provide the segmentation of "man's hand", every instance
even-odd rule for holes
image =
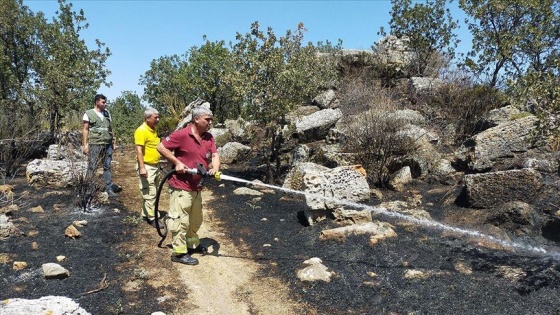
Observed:
[[[88,155],[89,151],[89,147],[87,143],[83,145],[82,148],[82,152],[86,155]]]
[[[147,172],[145,168],[146,167],[143,167],[139,169],[139,175],[142,177],[147,177]]]
[[[188,168],[182,163],[180,162],[176,164],[175,169],[178,174],[182,174],[186,173]]]

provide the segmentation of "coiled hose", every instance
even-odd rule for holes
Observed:
[[[156,192],[155,207],[155,226],[158,233],[161,238],[160,242],[158,243],[158,247],[162,247],[162,245],[167,235],[168,229],[165,220],[164,216],[161,221],[163,223],[163,227],[160,226],[159,209],[158,211],[159,205],[159,201],[162,189],[165,183],[172,175],[176,173],[176,169],[172,169],[162,178],[160,182]]]

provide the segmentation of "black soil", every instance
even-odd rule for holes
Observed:
[[[215,216],[231,239],[244,250],[241,258],[254,260],[263,265],[261,277],[277,277],[289,286],[294,299],[305,302],[320,314],[560,314],[560,262],[549,255],[482,247],[461,235],[450,236],[440,230],[406,226],[382,217],[374,218],[395,224],[398,237],[386,239],[375,246],[368,246],[368,236],[352,236],[341,242],[319,240],[321,230],[336,227],[332,221],[327,220],[307,227],[301,215],[305,205],[300,196],[288,196],[279,191],[264,195],[258,203],[250,196],[235,195],[232,190],[244,186],[234,182],[209,180],[206,186],[214,192],[215,200],[208,205],[215,210]],[[49,295],[70,296],[91,314],[147,314],[146,310],[173,311],[173,305],[156,304],[157,290],[147,285],[141,286],[133,298],[122,287],[130,279],[136,277],[132,268],[122,268],[134,262],[135,251],[123,251],[138,226],[128,222],[137,209],[124,209],[118,198],[96,212],[84,213],[73,206],[74,198],[72,189],[57,189],[58,196],[45,194],[48,190],[35,190],[27,186],[24,179],[16,179],[16,195],[20,196],[29,191],[29,201],[25,209],[40,206],[45,210],[42,214],[19,209],[10,216],[23,234],[0,242],[0,254],[10,254],[13,261],[26,261],[29,266],[23,271],[13,270],[11,263],[0,263],[0,299],[17,298],[34,299]],[[330,282],[302,282],[295,276],[304,260],[317,256],[335,275]],[[58,280],[45,280],[41,271],[42,263],[55,262],[58,255],[65,255],[68,261],[59,263],[70,271],[71,277]],[[79,230],[85,235],[79,239],[64,237],[64,229],[75,220],[88,220],[88,226]],[[541,246],[551,252],[558,251],[557,243],[542,238],[520,239],[521,243]],[[403,276],[407,270],[419,270],[431,274],[425,279],[408,280]],[[449,210],[436,203],[433,209],[434,218],[443,219]],[[506,277],[502,271],[504,267],[522,274],[514,279]],[[473,273],[468,274],[457,270],[458,263],[469,266]],[[33,242],[39,245],[39,249],[33,249]],[[455,213],[467,210],[456,208]],[[143,246],[157,246],[151,242]],[[210,245],[219,246],[204,239]],[[443,200],[440,195],[435,201]]]
[[[395,224],[398,237],[387,239],[373,247],[368,245],[369,236],[352,236],[342,242],[332,241],[320,241],[321,230],[338,227],[328,220],[309,226],[303,223],[302,214],[305,204],[300,196],[288,196],[281,192],[265,195],[256,204],[251,196],[238,196],[231,193],[239,185],[233,182],[222,182],[220,186],[212,187],[217,198],[211,205],[220,221],[225,223],[232,239],[240,244],[248,244],[247,256],[260,261],[266,265],[264,277],[277,276],[289,285],[294,296],[309,303],[323,314],[560,314],[560,260],[551,256],[523,250],[512,251],[477,247],[466,237],[460,235],[450,236],[440,230],[402,225],[381,216],[374,218]],[[336,274],[329,283],[319,282],[301,282],[296,277],[297,270],[301,269],[303,261],[313,257],[319,257],[327,267]],[[558,252],[557,244],[539,238],[518,240],[519,243],[547,248],[549,252]],[[427,279],[408,280],[403,277],[407,270],[419,270],[431,274]],[[469,266],[473,273],[459,272],[455,266],[459,263]],[[505,269],[520,272],[521,276],[510,278],[501,272]],[[461,209],[446,209],[442,207],[435,210],[434,217],[448,211],[461,211]],[[367,272],[373,272],[378,276],[372,277]]]

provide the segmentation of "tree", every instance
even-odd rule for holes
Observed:
[[[238,117],[240,113],[240,106],[233,102],[233,89],[228,83],[226,79],[227,74],[232,72],[231,52],[224,45],[224,41],[213,42],[207,41],[199,48],[195,46],[189,50],[187,66],[181,71],[179,79],[190,92],[193,100],[199,98],[208,101],[214,114],[218,121],[223,121],[228,118]]]
[[[234,70],[230,75],[231,85],[235,90],[236,99],[243,105],[243,117],[254,121],[264,127],[266,131],[266,144],[268,148],[264,153],[267,165],[269,181],[279,177],[282,165],[280,156],[282,145],[285,141],[282,130],[287,125],[286,114],[303,102],[309,100],[317,94],[320,88],[326,87],[335,80],[335,68],[324,59],[318,57],[316,48],[310,44],[302,46],[303,37],[306,30],[301,22],[295,32],[287,31],[285,36],[278,38],[270,27],[264,32],[260,30],[258,22],[254,22],[251,26],[251,31],[244,35],[237,33],[236,42],[232,47]]]
[[[456,36],[453,32],[458,26],[458,21],[452,19],[449,8],[445,7],[449,0],[427,0],[425,4],[419,3],[412,4],[412,0],[391,0],[392,4],[391,17],[389,24],[391,34],[399,38],[407,37],[410,41],[410,47],[415,55],[411,75],[421,76],[426,74],[429,64],[436,58],[443,56],[445,60],[450,60],[454,58],[458,40]],[[381,28],[379,34],[383,36],[387,36],[385,30]]]
[[[71,4],[66,4],[64,0],[59,0],[60,9],[51,23],[46,20],[43,13],[34,14],[24,5],[22,0],[0,0],[3,9],[0,14],[0,82],[0,94],[3,113],[21,117],[17,121],[28,122],[22,132],[48,125],[51,134],[62,126],[62,118],[66,113],[83,109],[86,104],[91,104],[90,99],[101,83],[105,83],[108,73],[103,64],[110,54],[108,49],[102,50],[103,43],[97,41],[97,50],[89,50],[84,41],[79,38],[79,33],[88,26],[83,12],[73,12]]]
[[[88,27],[83,10],[78,13],[72,11],[72,3],[66,4],[65,0],[59,0],[59,10],[51,23],[42,23],[39,32],[39,46],[42,53],[35,56],[35,65],[34,69],[38,77],[34,84],[34,93],[39,101],[43,106],[43,110],[47,117],[51,134],[60,129],[63,124],[63,119],[66,113],[74,111],[80,111],[92,103],[92,97],[103,83],[109,86],[105,79],[110,73],[103,64],[110,55],[109,49],[104,47],[104,43],[96,40],[97,49],[89,50],[84,40],[79,38],[80,32]]]
[[[110,104],[109,108],[113,121],[114,135],[119,143],[130,144],[134,144],[134,130],[143,123],[144,119],[143,114],[146,109],[142,106],[140,97],[135,93],[131,91],[124,91],[115,101],[114,103]]]
[[[35,77],[33,70],[35,58],[39,52],[39,48],[36,44],[38,40],[38,30],[44,21],[23,5],[22,0],[0,0],[1,9],[0,14],[0,107],[1,111],[0,116],[6,118],[5,122],[18,121],[19,123],[8,128],[0,128],[1,138],[12,138],[35,128],[37,114],[36,105],[29,90],[29,84]]]
[[[556,0],[459,0],[459,5],[466,13],[468,17],[466,21],[473,36],[472,48],[465,61],[466,66],[476,73],[486,78],[491,86],[503,85],[508,80],[516,80],[529,71],[543,74],[553,63],[553,58],[557,58],[560,47],[560,32],[558,28],[560,21],[560,2]]]
[[[178,120],[183,109],[191,102],[197,99],[202,99],[211,103],[211,109],[218,121],[224,121],[225,119],[239,116],[240,109],[237,104],[232,103],[232,89],[225,77],[231,71],[231,54],[223,41],[211,42],[207,40],[201,47],[194,46],[190,48],[188,52],[181,56],[176,55],[163,57],[153,61],[150,68],[141,79],[140,83],[146,86],[144,95],[146,100],[163,113],[171,116]]]
[[[179,119],[180,114],[187,104],[189,104],[190,94],[181,84],[179,74],[182,68],[186,67],[186,61],[178,55],[165,56],[151,62],[150,68],[140,79],[140,84],[145,85],[144,94],[144,99],[150,103],[152,107],[156,108],[163,116],[170,116]]]
[[[72,12],[72,4],[66,4],[64,0],[59,0],[60,10],[50,23],[46,20],[43,13],[34,13],[20,0],[0,0],[0,77],[0,174],[11,175],[16,172],[22,162],[38,148],[53,141],[54,132],[59,130],[63,125],[63,117],[67,115],[73,118],[77,116],[76,112],[90,106],[92,97],[100,84],[104,83],[109,72],[105,68],[104,63],[109,54],[108,49],[102,51],[103,44],[98,41],[96,50],[90,50],[78,34],[87,26],[83,12]],[[45,136],[41,133],[46,127],[50,133]]]

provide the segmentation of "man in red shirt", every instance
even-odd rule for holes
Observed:
[[[201,192],[202,187],[198,185],[202,177],[198,175],[187,174],[187,169],[196,169],[198,164],[201,164],[211,177],[219,171],[220,161],[214,138],[208,131],[211,127],[213,116],[211,110],[205,107],[195,107],[192,112],[192,122],[184,128],[172,133],[156,147],[160,154],[174,165],[176,173],[172,175],[168,182],[171,190],[170,197],[170,206],[167,224],[172,236],[173,253],[171,257],[171,261],[191,265],[198,265],[198,260],[190,255],[196,252],[205,252],[206,248],[201,245],[197,233],[203,221]]]

